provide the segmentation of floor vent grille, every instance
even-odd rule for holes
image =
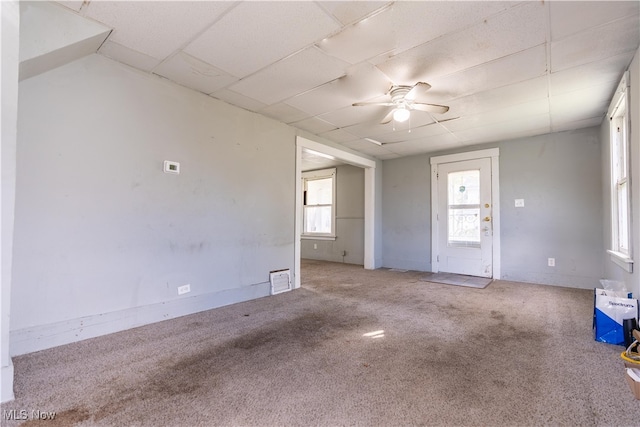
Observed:
[[[280,270],[270,272],[271,296],[277,294],[291,290],[291,282],[290,269]]]

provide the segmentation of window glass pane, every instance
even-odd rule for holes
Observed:
[[[331,230],[332,210],[331,206],[311,207],[304,207],[304,233],[323,233],[330,234]]]
[[[449,205],[478,204],[480,203],[480,188],[479,184],[480,172],[479,170],[467,170],[469,171],[453,172],[448,174],[448,201]]]
[[[307,205],[332,204],[333,200],[332,201],[333,178],[329,177],[324,179],[310,180],[307,181],[307,200],[306,198]]]
[[[625,253],[629,253],[628,218],[628,186],[626,181],[618,184],[618,193],[617,197],[618,201],[618,239],[619,251]]]
[[[448,190],[448,244],[451,246],[459,246],[480,247],[480,170],[468,170],[449,173],[447,178]]]
[[[452,246],[463,246],[480,247],[480,207],[469,209],[449,209],[448,222],[448,243]]]

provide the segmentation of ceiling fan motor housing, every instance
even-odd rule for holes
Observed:
[[[391,100],[393,103],[399,105],[408,101],[405,97],[409,92],[413,88],[409,86],[395,86],[390,89]]]

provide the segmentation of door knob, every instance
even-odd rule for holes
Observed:
[[[484,221],[487,222],[491,221],[491,218],[488,216],[484,218]]]

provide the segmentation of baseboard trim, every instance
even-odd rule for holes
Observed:
[[[109,313],[94,315],[50,324],[10,331],[10,356],[16,356],[117,332],[161,321],[175,318],[270,295],[270,282],[265,282],[248,286],[173,300],[161,303],[127,309]],[[4,366],[2,371],[4,379]]]
[[[10,360],[8,366],[2,366],[1,370],[0,401],[2,403],[8,402],[14,400],[15,398],[13,386],[14,380],[14,368],[13,364]]]

